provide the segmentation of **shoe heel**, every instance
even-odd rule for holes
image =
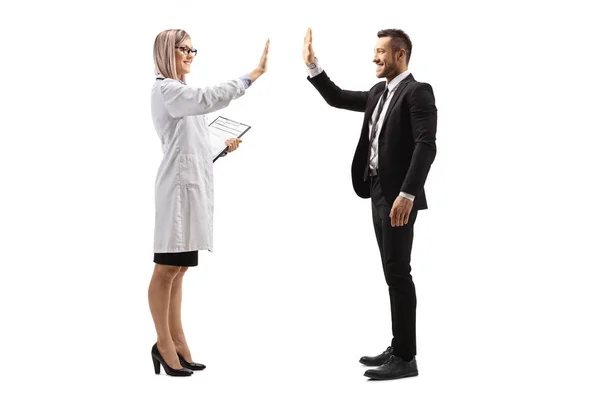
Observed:
[[[157,360],[153,355],[152,357],[154,368],[155,374],[160,374],[160,364],[159,360]]]

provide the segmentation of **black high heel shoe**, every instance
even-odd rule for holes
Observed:
[[[160,374],[160,368],[161,364],[166,374],[172,376],[189,376],[193,374],[192,370],[186,368],[176,369],[170,367],[166,362],[158,350],[156,342],[152,348],[151,353],[154,366],[155,374]]]
[[[201,371],[199,370],[203,370],[207,367],[203,364],[193,362],[189,363],[178,353],[178,357],[180,362],[183,367],[192,370]]]

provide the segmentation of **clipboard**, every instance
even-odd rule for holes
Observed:
[[[222,156],[226,155],[228,146],[224,143],[228,139],[237,138],[241,138],[247,131],[251,129],[251,126],[220,116],[219,116],[208,125],[211,144],[212,149],[213,163]]]

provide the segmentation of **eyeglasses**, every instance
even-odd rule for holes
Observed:
[[[197,55],[197,50],[195,49],[190,49],[190,48],[186,46],[181,46],[183,47],[175,47],[188,56],[191,52],[194,57]]]

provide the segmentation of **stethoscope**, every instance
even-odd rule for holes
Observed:
[[[156,80],[163,80],[166,78],[161,77],[157,77]],[[186,83],[182,81],[179,80],[179,82],[185,85],[186,85]]]

